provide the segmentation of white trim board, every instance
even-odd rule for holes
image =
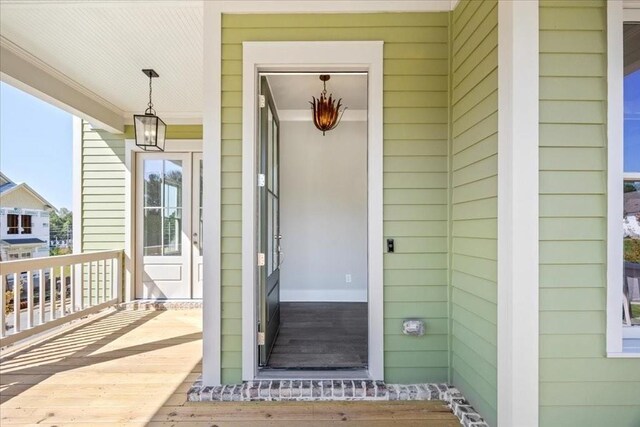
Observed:
[[[203,181],[212,185],[203,185],[203,234],[204,242],[208,242],[203,254],[203,376],[203,383],[209,385],[221,385],[221,184],[221,77],[222,73],[221,64],[222,47],[221,42],[222,35],[221,12],[217,2],[204,1],[203,50]]]
[[[539,422],[539,223],[539,166],[538,162],[539,126],[539,5],[537,0],[515,2],[498,1],[499,28],[498,39],[499,104],[498,161],[498,264],[497,351],[497,418],[499,426],[538,426]]]
[[[115,106],[29,53],[14,43],[4,37],[0,36],[0,79],[13,86],[61,109],[82,118],[100,128],[116,134],[123,133],[124,129],[124,123],[121,110]]]
[[[257,375],[257,347],[255,341],[257,334],[257,305],[255,288],[256,268],[256,246],[255,213],[256,180],[257,91],[258,71],[298,71],[302,70],[365,71],[369,75],[368,96],[370,105],[368,112],[368,284],[369,318],[368,322],[369,374],[372,379],[384,380],[383,347],[384,328],[383,319],[383,231],[382,227],[383,213],[382,187],[383,173],[382,165],[383,159],[383,42],[243,42],[243,75],[242,222],[242,380],[254,380]]]
[[[455,9],[460,0],[397,0],[393,1],[381,0],[358,1],[340,0],[307,0],[303,1],[293,0],[267,1],[231,0],[216,1],[218,9],[223,13],[257,13],[266,14],[289,13],[370,13],[393,12],[447,12]]]
[[[622,297],[623,271],[622,267],[623,251],[623,238],[619,218],[623,218],[623,196],[621,186],[623,179],[623,89],[623,10],[621,2],[607,2],[607,59],[608,63],[607,74],[607,97],[608,101],[607,122],[607,145],[608,149],[607,172],[607,309],[606,317],[607,321],[606,349],[607,353],[622,353]]]
[[[623,327],[622,318],[622,289],[624,278],[622,263],[623,257],[623,238],[619,218],[623,218],[623,193],[621,184],[625,178],[632,178],[638,174],[632,173],[625,174],[623,164],[624,159],[623,134],[624,123],[623,84],[624,67],[623,62],[624,53],[623,44],[623,25],[625,21],[640,22],[640,9],[623,9],[622,3],[610,1],[607,5],[607,58],[608,62],[607,75],[607,106],[607,150],[608,154],[607,167],[607,280],[606,347],[607,357],[640,357],[638,353],[624,353],[623,339],[636,337],[640,327],[633,328]],[[640,2],[636,3],[640,8]]]

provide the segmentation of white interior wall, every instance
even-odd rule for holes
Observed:
[[[281,301],[367,301],[367,122],[343,122],[335,129],[324,136],[314,126],[311,121],[303,122],[282,122],[280,132],[280,188],[282,249],[284,253],[284,261],[281,267]],[[346,274],[351,274],[351,283],[346,282]]]

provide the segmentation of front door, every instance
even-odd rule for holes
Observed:
[[[201,153],[141,153],[137,155],[136,215],[137,257],[136,298],[149,299],[182,299],[201,298],[202,293],[201,270],[202,259],[201,222]]]
[[[260,366],[266,366],[280,327],[280,268],[281,258],[280,243],[281,239],[280,230],[279,203],[279,121],[275,107],[266,77],[261,76],[261,93],[264,98],[260,113],[260,127],[258,172],[259,176],[258,207],[258,242],[259,264],[264,264],[258,267],[259,310],[260,320],[258,327],[261,337],[259,344],[259,360]]]

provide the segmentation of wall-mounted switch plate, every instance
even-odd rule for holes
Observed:
[[[352,278],[351,274],[346,274],[345,277],[345,281],[346,283],[350,283],[352,282]]]

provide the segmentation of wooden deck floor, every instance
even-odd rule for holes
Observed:
[[[90,322],[14,355],[3,357],[0,367],[0,422],[2,426],[35,424],[49,426],[80,425],[94,426],[105,425],[167,425],[235,427],[246,426],[294,426],[317,427],[330,425],[379,427],[394,426],[425,426],[456,427],[460,425],[456,417],[440,402],[298,402],[280,403],[262,402],[240,403],[186,403],[186,391],[201,372],[201,312],[197,310],[176,310],[172,311],[120,311]]]

